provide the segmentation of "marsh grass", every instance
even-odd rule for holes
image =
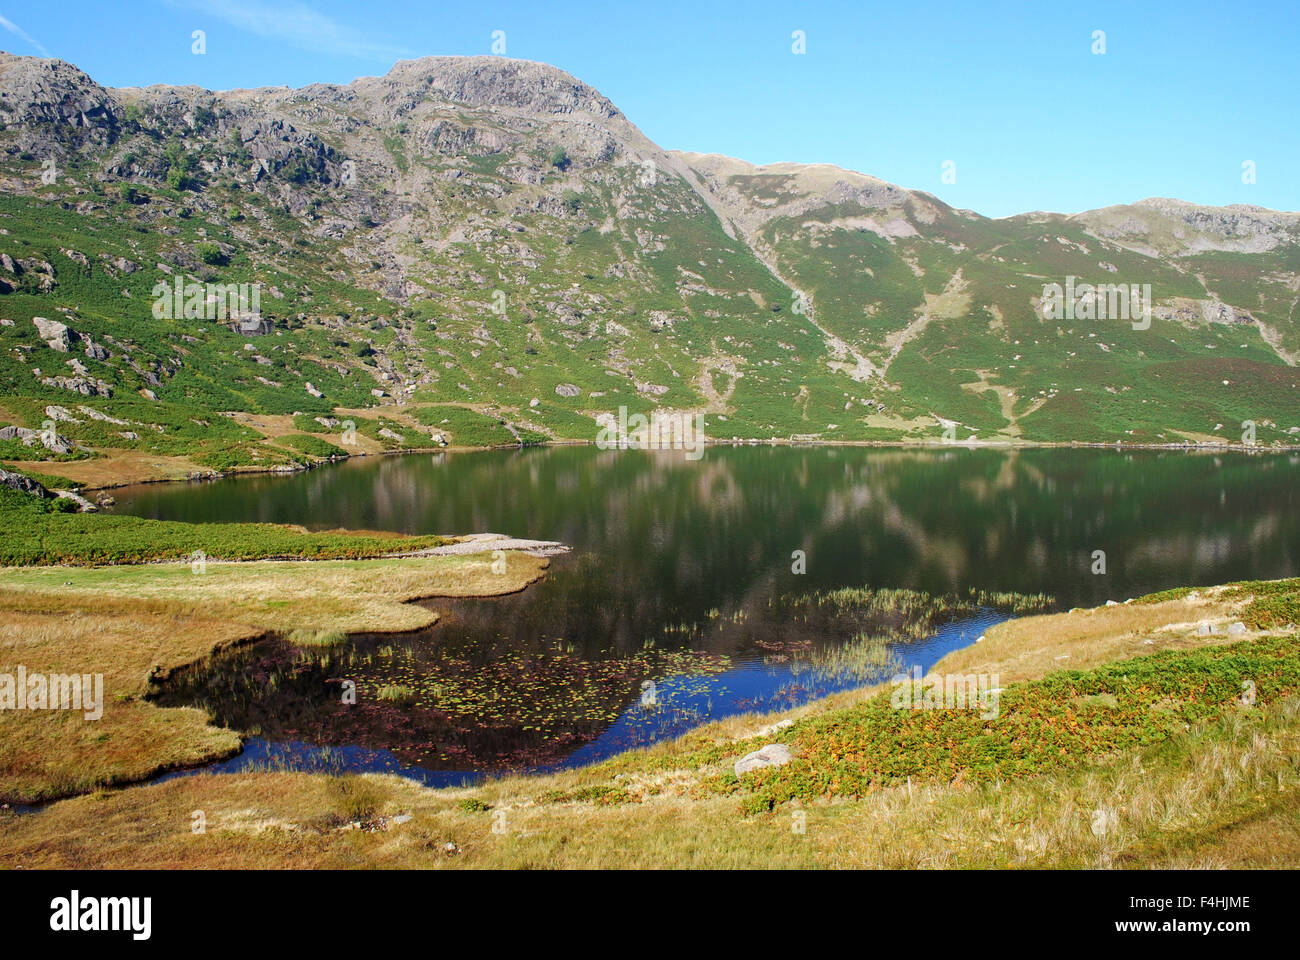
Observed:
[[[1043,594],[1025,594],[977,590],[939,595],[908,589],[876,588],[860,586],[776,598],[769,602],[787,611],[791,616],[854,623],[888,632],[897,641],[909,642],[929,637],[942,625],[989,610],[994,610],[1018,616],[1050,610],[1055,601]]]
[[[826,677],[842,680],[855,680],[866,683],[897,672],[903,666],[891,637],[859,632],[847,643],[827,648],[815,648],[805,654],[790,659],[791,671],[796,676],[808,670],[813,670]]]
[[[347,821],[358,821],[364,823],[374,819],[385,802],[389,792],[382,785],[363,775],[346,774],[327,779],[327,789],[340,816]]]
[[[417,692],[409,686],[397,684],[387,684],[377,688],[375,694],[378,699],[400,705],[411,705],[417,700]]]
[[[190,523],[154,520],[130,516],[50,512],[40,499],[0,487],[0,564],[12,566],[53,565],[99,566],[189,559],[199,551],[209,560],[248,561],[266,559],[361,559],[428,549],[446,544],[445,537],[358,534],[342,531],[311,533],[297,526],[261,523]]]
[[[663,777],[658,794],[645,795],[645,783],[628,778],[620,789],[593,783],[586,772],[493,781],[472,790],[427,790],[396,776],[343,777],[284,773],[186,777],[145,789],[115,791],[63,801],[31,817],[0,816],[0,865],[33,868],[328,868],[685,868],[998,868],[1295,867],[1300,857],[1300,701],[1294,698],[1264,709],[1237,712],[1180,734],[1156,748],[1142,748],[1080,768],[1027,779],[976,784],[896,784],[861,799],[807,804],[768,813],[741,814],[733,798],[694,794],[691,781]],[[337,830],[344,824],[399,812],[412,816],[410,823],[375,832]],[[176,828],[196,808],[209,812],[209,834],[200,837]],[[505,832],[492,833],[483,816],[486,809],[505,811]],[[795,808],[807,818],[804,834],[790,829]],[[1093,832],[1101,811],[1108,829]]]
[[[335,630],[316,630],[298,629],[291,632],[287,637],[288,642],[300,647],[334,647],[346,641],[347,635],[343,631]]]
[[[382,560],[213,564],[199,576],[186,564],[153,564],[116,567],[0,568],[0,673],[25,665],[29,671],[104,674],[104,716],[91,723],[62,711],[0,711],[0,801],[33,802],[141,779],[156,773],[230,756],[241,748],[236,732],[210,725],[207,711],[190,707],[159,707],[145,700],[173,670],[273,632],[327,637],[354,631],[419,629],[437,621],[437,611],[407,601],[432,596],[494,595],[520,590],[541,576],[549,561],[511,552],[504,574],[492,573],[490,559],[472,556]]]

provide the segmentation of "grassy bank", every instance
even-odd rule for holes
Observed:
[[[236,751],[239,741],[233,733],[210,726],[205,712],[189,708],[159,708],[143,700],[151,680],[221,649],[275,631],[307,630],[324,634],[343,631],[421,629],[437,621],[437,611],[408,602],[427,597],[489,596],[518,591],[541,576],[548,561],[512,552],[495,572],[489,555],[391,559],[209,563],[197,574],[188,563],[79,567],[9,567],[0,570],[0,673],[14,673],[20,664],[30,673],[103,674],[104,682],[103,717],[95,722],[83,722],[80,714],[67,711],[0,711],[0,800],[29,802],[142,778],[161,770],[204,762]]]
[[[786,714],[736,717],[590,768],[545,777],[501,779],[471,790],[427,790],[400,778],[376,775],[335,777],[277,772],[191,777],[153,787],[104,792],[59,803],[36,815],[0,819],[0,861],[11,866],[247,866],[292,867],[398,866],[727,867],[788,866],[981,867],[1293,866],[1300,861],[1300,701],[1297,691],[1299,580],[1205,589],[1131,604],[1014,620],[990,629],[982,642],[950,655],[933,672],[1001,673],[1001,727],[974,732],[970,711],[881,712],[879,689],[845,692]],[[800,753],[794,764],[734,780],[730,764],[755,745],[778,740]],[[190,814],[205,810],[207,834],[192,834]],[[1255,684],[1250,704],[1241,697],[1243,676]],[[1248,632],[1228,635],[1226,626],[1239,620]],[[1219,631],[1200,635],[1203,621]]]
[[[338,531],[311,533],[300,527],[260,523],[184,523],[135,517],[60,512],[54,505],[59,501],[43,501],[29,495],[0,487],[0,566],[19,566],[65,564],[90,566],[188,559],[201,552],[209,560],[243,561],[269,558],[326,559],[360,559],[443,546],[447,541],[444,537]]]

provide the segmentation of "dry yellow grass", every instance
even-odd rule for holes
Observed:
[[[13,867],[562,867],[646,868],[663,867],[1099,867],[1295,865],[1300,848],[1300,702],[1293,699],[1267,709],[1242,709],[1211,728],[1190,731],[1155,751],[1129,752],[1106,764],[1004,783],[899,785],[859,799],[783,806],[771,813],[744,815],[734,799],[696,791],[699,772],[643,773],[639,761],[698,747],[699,736],[727,742],[787,716],[846,706],[867,694],[853,690],[783,715],[733,717],[697,730],[692,743],[662,743],[599,768],[532,778],[507,778],[464,790],[429,790],[395,776],[344,777],[282,773],[202,775],[62,801],[33,816],[0,817],[0,864]],[[983,643],[948,656],[936,669],[1003,673],[1003,679],[1032,679],[1063,666],[1085,667],[1158,649],[1223,641],[1226,637],[1190,638],[1199,620],[1232,617],[1233,609],[1211,592],[1205,598],[1113,607],[1014,621],[990,630]],[[542,802],[546,792],[609,782],[611,777],[643,801],[605,806],[588,802]],[[204,812],[206,833],[192,832],[194,811]],[[469,796],[491,807],[469,810],[458,803]],[[637,787],[653,780],[660,791],[649,795]],[[375,829],[348,829],[354,816]]]
[[[89,609],[105,597],[156,601],[202,612],[205,618],[248,623],[262,630],[333,629],[348,631],[403,631],[424,628],[437,621],[435,612],[409,602],[426,597],[494,596],[518,591],[540,577],[548,562],[517,553],[507,553],[504,573],[493,573],[491,554],[363,560],[220,562],[208,560],[202,573],[194,573],[188,564],[173,563],[91,568],[47,567],[0,568],[0,589],[45,597],[53,604],[75,603]]]
[[[276,773],[192,777],[62,802],[35,816],[0,818],[0,864],[10,867],[261,867],[716,868],[807,867],[870,868],[1237,866],[1294,865],[1295,829],[1281,832],[1282,849],[1269,847],[1270,825],[1300,811],[1300,766],[1295,749],[1300,731],[1300,704],[1293,700],[1268,712],[1230,718],[1220,730],[1189,734],[1158,754],[1133,754],[1112,765],[1070,774],[982,786],[898,786],[858,801],[817,803],[746,817],[729,798],[661,795],[636,804],[538,803],[543,790],[580,783],[582,774],[499,781],[474,790],[428,790],[395,776],[352,777],[349,789],[328,776]],[[472,794],[491,809],[468,812],[457,801]],[[373,830],[348,829],[348,819],[360,810]],[[196,810],[206,819],[206,834],[192,832]],[[1254,847],[1232,849],[1231,841],[1252,835]]]
[[[56,474],[73,480],[87,489],[105,488],[145,482],[180,480],[196,472],[206,472],[209,468],[203,467],[186,457],[158,455],[143,451],[124,449],[102,448],[96,451],[99,456],[94,459],[60,462],[38,461],[9,461],[10,467],[21,472]]]
[[[997,673],[1003,683],[1035,679],[1057,669],[1087,669],[1106,662],[1138,656],[1162,649],[1186,649],[1229,640],[1224,628],[1244,602],[1230,603],[1220,598],[1221,588],[1211,588],[1185,598],[1154,604],[1122,604],[1014,619],[992,627],[980,642],[947,655],[933,668],[936,673]],[[1197,625],[1204,620],[1219,626],[1221,633],[1206,637],[1196,636]]]
[[[0,711],[0,799],[28,800],[62,795],[140,778],[171,768],[192,765],[236,752],[240,741],[234,733],[210,726],[202,710],[159,708],[142,701],[148,678],[274,630],[413,630],[436,623],[436,610],[406,602],[427,597],[489,596],[518,591],[544,574],[548,560],[507,553],[504,573],[493,573],[489,555],[349,561],[211,563],[198,575],[185,563],[96,568],[7,568],[0,571],[0,673],[14,673],[20,664],[30,673],[103,674],[103,717],[90,722],[70,711]]]

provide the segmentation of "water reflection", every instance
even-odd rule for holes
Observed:
[[[346,767],[394,765],[422,778],[506,768],[542,769],[592,758],[680,731],[702,718],[800,702],[852,683],[812,664],[816,655],[842,648],[854,635],[834,625],[791,621],[779,597],[847,586],[906,587],[938,594],[972,588],[1050,594],[1065,606],[1091,605],[1180,585],[1296,575],[1299,525],[1295,504],[1300,457],[1083,450],[891,450],[758,448],[711,448],[700,462],[679,453],[559,448],[363,460],[292,476],[119,491],[118,510],[167,519],[293,522],[319,529],[342,527],[452,533],[490,531],[568,542],[575,553],[555,562],[547,581],[517,596],[488,601],[428,601],[445,619],[420,636],[355,638],[327,664],[294,665],[298,652],[275,642],[234,656],[172,695],[207,704],[225,723],[261,734],[240,765],[261,750],[323,763],[320,746]],[[331,717],[337,677],[346,670],[416,692],[417,704],[397,701]],[[640,716],[639,685],[648,678],[675,701],[673,709]],[[933,649],[968,641],[977,624],[950,626]],[[925,649],[912,645],[900,659],[927,665]],[[258,694],[258,683],[275,675],[277,695]],[[794,551],[806,554],[806,574],[791,571]],[[464,707],[470,700],[483,729],[465,722]],[[1094,575],[1095,551],[1105,551],[1105,575]]]

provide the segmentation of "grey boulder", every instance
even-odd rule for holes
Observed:
[[[793,759],[793,755],[787,746],[783,744],[769,744],[743,757],[735,763],[734,768],[735,775],[739,777],[751,770],[785,765]]]

